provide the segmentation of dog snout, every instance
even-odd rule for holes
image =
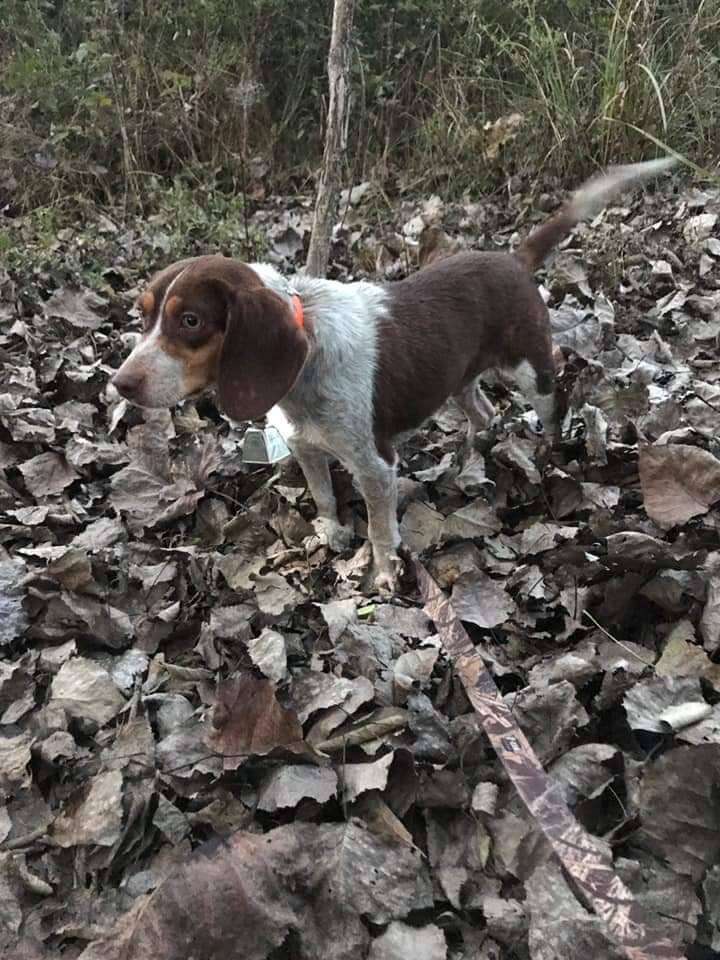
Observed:
[[[125,370],[121,367],[111,379],[111,383],[124,398],[131,401],[137,401],[141,393],[144,382],[144,376],[141,371]]]

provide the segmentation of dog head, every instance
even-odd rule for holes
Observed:
[[[208,256],[179,261],[154,276],[136,303],[143,320],[143,337],[110,381],[125,398],[142,407],[168,407],[213,385],[217,387],[219,403],[225,414],[239,421],[260,418],[292,389],[309,353],[309,340],[298,299],[292,302],[269,289],[251,267],[221,256]]]

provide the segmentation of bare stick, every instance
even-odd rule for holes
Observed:
[[[354,0],[334,0],[333,22],[328,62],[329,94],[328,120],[325,141],[322,170],[318,186],[314,216],[306,269],[309,274],[315,276],[324,276],[327,269],[332,231],[337,206],[341,175],[341,161],[346,148],[346,112],[349,88],[352,25],[354,9]]]

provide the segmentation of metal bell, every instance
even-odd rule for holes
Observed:
[[[244,463],[253,464],[271,465],[282,461],[291,455],[290,450],[278,430],[270,425],[263,429],[250,427],[245,432],[242,445],[242,459]]]

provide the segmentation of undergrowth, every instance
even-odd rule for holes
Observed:
[[[215,196],[242,197],[269,189],[310,188],[321,154],[326,98],[325,66],[331,14],[330,0],[246,0],[238,5],[216,0],[0,0],[0,204],[7,215],[80,199],[152,213],[161,210],[163,190],[176,191],[180,173],[189,200],[194,183],[212,183]],[[706,0],[402,0],[396,3],[363,2],[356,5],[352,96],[346,181],[380,177],[388,190],[441,189],[449,195],[484,190],[513,172],[579,177],[596,164],[655,155],[657,142],[668,144],[708,169],[720,154],[720,10]]]
[[[212,182],[177,175],[170,181],[158,177],[148,178],[145,202],[150,213],[107,206],[101,209],[89,198],[73,194],[30,209],[22,216],[0,219],[0,284],[6,269],[22,289],[46,289],[51,283],[87,286],[104,295],[129,288],[137,280],[168,262],[184,257],[209,253],[218,253],[250,261],[263,259],[267,251],[266,240],[252,224],[241,195],[221,190]]]

